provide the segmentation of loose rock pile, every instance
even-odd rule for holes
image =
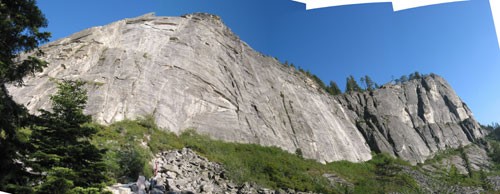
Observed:
[[[107,188],[114,194],[130,194],[134,193],[145,194],[190,194],[194,193],[221,194],[306,194],[306,192],[297,192],[292,189],[284,189],[275,190],[267,189],[251,183],[237,184],[229,180],[224,169],[220,164],[210,161],[204,157],[200,156],[190,149],[184,148],[185,149],[165,152],[157,154],[152,162],[155,170],[155,176],[147,180],[141,175],[136,182],[127,184],[118,184]]]
[[[185,148],[181,150],[166,152],[158,154],[154,160],[157,172],[155,178],[160,185],[164,185],[168,191],[180,192],[183,191],[189,191],[197,193],[205,192],[206,193],[221,193],[233,191],[236,192],[236,185],[232,184],[226,179],[223,168],[219,164],[210,162],[205,158],[199,156],[190,149]]]
[[[164,152],[157,155],[154,161],[157,172],[154,178],[156,180],[158,185],[164,185],[168,193],[259,193],[264,194],[287,193],[302,193],[291,190],[279,190],[277,191],[260,187],[253,184],[247,183],[241,185],[237,185],[227,178],[225,170],[220,164],[208,161],[207,159],[198,155],[190,149],[184,148],[185,149],[174,151]]]

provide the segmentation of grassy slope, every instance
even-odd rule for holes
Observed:
[[[302,191],[312,191],[324,193],[382,193],[394,192],[415,193],[420,193],[421,191],[416,182],[408,175],[399,173],[402,166],[420,171],[419,166],[413,167],[403,161],[381,154],[376,154],[372,160],[364,163],[354,163],[343,161],[331,163],[324,165],[312,160],[303,159],[298,154],[292,154],[275,147],[265,147],[253,144],[230,143],[214,140],[202,135],[197,134],[192,130],[188,130],[179,136],[172,133],[162,131],[158,129],[151,118],[136,121],[124,121],[116,123],[108,127],[103,127],[94,139],[94,143],[102,148],[108,149],[106,157],[109,175],[117,181],[130,181],[136,178],[139,174],[151,176],[151,168],[148,162],[152,159],[153,153],[186,147],[190,148],[212,161],[222,163],[228,172],[229,177],[237,183],[250,182],[269,188],[290,188]],[[469,186],[481,186],[480,176],[469,177],[444,171],[431,175],[451,184],[461,184]],[[338,184],[333,186],[322,174],[333,174],[353,184],[354,188]],[[451,151],[445,154],[455,153],[457,151]],[[133,178],[127,180],[126,176]]]

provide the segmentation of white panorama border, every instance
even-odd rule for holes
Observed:
[[[293,0],[293,1],[302,3],[306,4],[306,8],[307,10],[327,7],[358,4],[375,3],[392,3],[394,11],[398,11],[425,6],[447,3],[466,1],[468,0]],[[493,1],[495,0],[490,0]]]
[[[316,9],[320,8],[336,6],[349,5],[359,4],[374,3],[392,3],[393,9],[394,11],[398,11],[420,7],[425,6],[447,3],[466,1],[469,0],[291,0],[293,1],[302,3],[306,4],[306,10]],[[500,0],[490,0],[490,5],[497,35],[498,46],[500,47]]]
[[[494,22],[496,30],[497,36],[498,46],[500,47],[500,11],[500,0],[490,0],[490,5]]]

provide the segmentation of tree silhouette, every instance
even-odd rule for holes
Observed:
[[[19,139],[18,129],[27,125],[28,119],[28,113],[24,108],[13,101],[7,90],[5,85],[11,83],[22,84],[22,78],[27,74],[42,70],[46,63],[36,57],[30,56],[19,58],[20,53],[35,51],[40,44],[47,41],[50,36],[50,33],[40,31],[39,29],[47,26],[47,22],[44,16],[38,8],[34,0],[10,0],[6,1],[0,1],[0,116],[0,186],[0,190],[4,190],[9,191],[12,185],[26,185],[26,173],[22,165],[18,162],[19,156],[23,154],[23,142]],[[43,54],[37,51],[33,53],[36,56]],[[24,188],[29,189],[29,185]]]
[[[363,91],[361,87],[358,84],[352,75],[351,74],[348,78],[347,76],[346,83],[346,93],[351,92],[359,92]]]

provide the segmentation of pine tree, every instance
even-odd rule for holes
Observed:
[[[400,80],[400,83],[403,83],[408,82],[409,78],[408,80],[408,76],[404,75],[402,75],[399,80]]]
[[[365,86],[365,90],[369,91],[373,91],[376,87],[377,84],[374,82],[373,81],[368,75],[364,75],[366,76],[363,78],[362,77],[362,82],[364,82]]]
[[[87,124],[91,121],[91,117],[83,113],[87,101],[86,90],[83,88],[84,82],[80,81],[63,81],[58,84],[58,92],[50,98],[52,102],[52,112],[41,110],[41,114],[37,126],[33,128],[31,140],[34,149],[30,161],[34,161],[31,165],[37,173],[47,172],[60,167],[72,170],[75,174],[74,185],[83,187],[96,186],[107,179],[103,175],[105,168],[102,162],[102,158],[105,151],[97,148],[90,142],[91,137],[97,133],[97,129]]]
[[[414,75],[415,79],[419,79],[422,78],[422,77],[418,71],[414,72]]]
[[[319,88],[324,89],[322,90],[327,90],[327,86],[325,84],[320,78],[313,74],[308,71],[306,72],[308,72],[308,76],[312,79],[318,84]]]
[[[11,83],[22,84],[22,78],[26,75],[42,69],[47,64],[35,57],[30,56],[22,60],[17,59],[20,53],[33,51],[42,43],[48,41],[50,33],[38,31],[41,28],[46,27],[47,23],[46,19],[36,5],[35,0],[10,0],[6,1],[0,1],[0,116],[0,190],[17,192],[11,187],[25,185],[29,178],[20,163],[14,161],[19,160],[19,155],[23,155],[25,145],[18,139],[17,129],[27,125],[28,112],[23,107],[15,103],[9,95],[5,85]],[[35,52],[39,56],[42,52]]]
[[[327,92],[332,95],[338,95],[342,93],[340,89],[337,84],[333,81],[330,81],[330,85],[327,88]]]
[[[14,82],[22,85],[22,79],[25,75],[39,71],[47,64],[35,57],[27,57],[26,59],[18,61],[16,59],[21,52],[30,52],[36,49],[40,43],[46,42],[50,36],[50,33],[46,32],[40,32],[39,29],[47,26],[47,22],[44,16],[38,8],[34,0],[10,0],[8,1],[0,1],[0,44],[0,84],[10,83]],[[40,50],[34,54],[42,54]]]
[[[363,91],[361,87],[358,84],[352,75],[350,75],[346,80],[346,93],[351,92],[359,92]]]
[[[416,72],[410,74],[409,76],[409,80],[420,79],[421,77],[420,73],[418,71],[414,71]]]

